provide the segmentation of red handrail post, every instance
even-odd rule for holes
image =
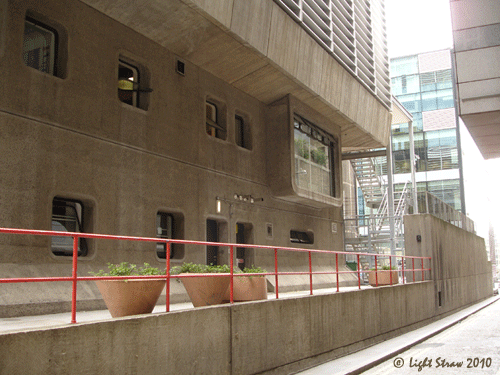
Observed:
[[[309,268],[310,284],[310,295],[313,295],[313,284],[312,267],[312,260],[311,251],[308,251],[309,264]]]
[[[337,292],[339,292],[339,275],[338,258],[338,253],[334,254],[336,255],[336,280],[337,288]]]
[[[376,287],[378,287],[378,270],[377,259],[377,255],[374,256],[375,260],[375,275],[376,283]]]
[[[230,281],[230,304],[233,304],[234,302],[234,275],[233,277],[234,273],[234,248],[232,244],[230,247],[230,276],[231,274]]]
[[[406,257],[402,256],[402,283],[405,284],[405,258]]]
[[[277,248],[274,249],[275,253],[275,283],[276,299],[280,298],[279,297],[278,286],[278,252]]]
[[[171,245],[169,241],[167,241],[166,244],[166,312],[170,312],[170,261]]]
[[[424,281],[424,262],[422,257],[421,260],[421,266],[422,280],[420,281]]]
[[[72,271],[72,298],[71,319],[71,323],[76,323],[76,310],[77,288],[77,268],[78,252],[78,248],[79,238],[76,234],[73,238],[73,248]]]
[[[360,265],[360,261],[359,254],[357,254],[357,262],[358,278],[358,288],[361,289],[361,278]]]
[[[413,282],[415,282],[415,269],[414,262],[414,258],[412,258],[412,270],[413,278]]]

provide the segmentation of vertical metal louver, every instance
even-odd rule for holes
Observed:
[[[382,0],[274,0],[279,5],[348,70],[389,108],[391,102],[389,65],[386,36],[384,4]]]

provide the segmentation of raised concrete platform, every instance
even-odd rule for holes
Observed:
[[[15,332],[30,330],[44,329],[52,327],[61,327],[71,325],[71,312],[64,313],[30,316],[25,316],[5,318],[0,318],[0,333]],[[77,316],[76,314],[77,323],[83,323],[113,320],[108,310],[84,311],[79,311],[77,303]],[[194,309],[192,303],[176,303],[170,305],[170,311],[177,311]],[[309,291],[294,292],[280,293],[278,298],[283,299],[309,295]],[[336,293],[336,288],[327,288],[323,289],[318,289],[314,290],[314,295]],[[166,304],[160,300],[152,313],[166,313]],[[340,293],[358,290],[358,287],[340,287]],[[275,293],[268,293],[268,299],[272,300],[276,298]],[[360,289],[372,288],[367,285],[362,285]]]

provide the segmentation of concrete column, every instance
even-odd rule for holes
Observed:
[[[390,241],[391,255],[395,255],[395,229],[394,206],[393,178],[393,171],[392,148],[392,128],[388,145],[386,150],[387,158],[387,170],[388,184],[387,188],[388,200],[388,209],[390,232]]]
[[[411,120],[409,123],[409,133],[410,153],[411,175],[412,188],[413,190],[412,196],[414,207],[414,214],[418,214],[417,188],[416,182],[415,169],[416,162],[415,158],[415,154],[413,126],[413,122]]]

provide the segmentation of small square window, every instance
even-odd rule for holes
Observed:
[[[30,18],[25,19],[25,26],[23,42],[23,59],[25,64],[30,67],[45,73],[52,75],[56,75],[56,59],[58,34],[55,30],[45,25]]]
[[[81,201],[63,199],[57,197],[53,199],[52,208],[52,222],[51,226],[53,231],[72,232],[83,232],[84,207]],[[57,256],[73,256],[73,238],[65,236],[53,236],[51,242],[51,249],[53,254]],[[78,249],[78,256],[86,256],[88,253],[88,248],[86,238],[80,238]]]
[[[211,101],[206,101],[205,109],[206,115],[206,130],[207,134],[213,137],[221,139],[226,139],[226,129],[223,123],[223,116],[219,108],[218,104]]]

